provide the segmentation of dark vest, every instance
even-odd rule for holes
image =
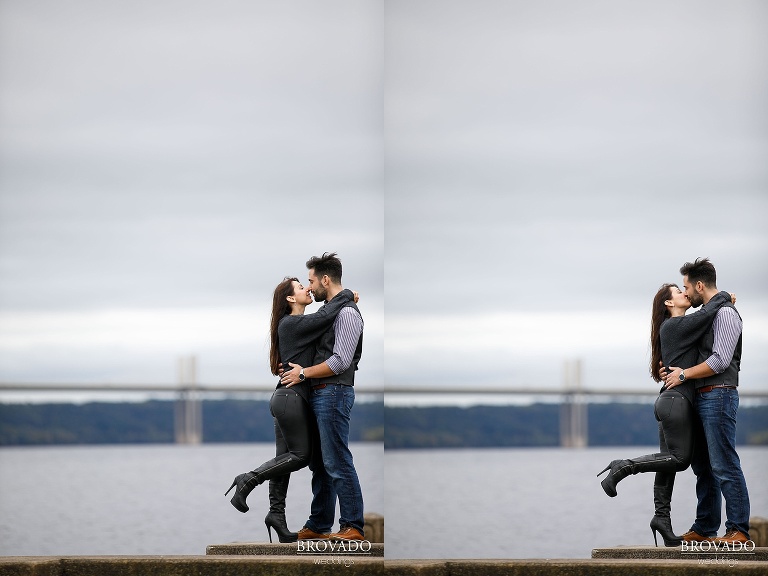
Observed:
[[[358,368],[358,364],[362,354],[363,334],[361,333],[357,346],[353,355],[352,362],[346,371],[326,378],[312,379],[312,385],[321,384],[325,383],[329,384],[333,383],[352,386],[354,385],[354,380],[355,372]],[[333,325],[317,341],[315,353],[314,365],[320,364],[332,356],[335,342],[335,331]],[[346,306],[352,307],[360,313],[354,302],[349,302]]]
[[[697,389],[705,386],[716,385],[738,386],[738,377],[740,369],[740,363],[742,348],[742,335],[740,335],[734,351],[733,357],[729,365],[724,372],[705,378],[695,379],[695,385]],[[703,362],[712,355],[714,340],[714,324],[704,335],[699,344],[699,354],[698,363]],[[727,306],[735,308],[731,303],[722,305]]]

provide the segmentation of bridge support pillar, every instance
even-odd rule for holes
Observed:
[[[178,369],[180,392],[175,404],[175,443],[180,444],[200,444],[202,440],[202,407],[199,395],[196,389],[196,356],[188,356],[179,359]]]
[[[581,391],[582,387],[581,378],[581,360],[567,360],[564,369],[564,383],[565,393],[560,410],[560,443],[562,447],[573,448],[580,448],[588,446],[587,407],[587,403]]]

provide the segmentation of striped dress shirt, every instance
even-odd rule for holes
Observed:
[[[735,349],[742,332],[743,323],[739,315],[734,308],[727,306],[723,306],[718,312],[713,322],[714,342],[711,356],[704,362],[716,373],[721,373],[726,370],[731,363]]]
[[[363,321],[361,315],[355,308],[348,306],[341,310],[335,320],[334,327],[335,339],[332,356],[326,360],[328,366],[335,374],[339,374],[350,368],[358,342],[363,331]]]

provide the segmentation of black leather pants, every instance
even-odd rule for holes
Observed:
[[[694,443],[695,413],[692,404],[681,394],[673,389],[662,392],[655,401],[654,412],[658,421],[660,452],[671,455],[675,464],[674,469],[678,472],[687,469],[692,459]]]
[[[676,472],[685,470],[690,464],[692,459],[694,443],[694,409],[690,402],[681,394],[673,389],[662,392],[656,400],[654,408],[655,415],[659,423],[659,436],[660,452],[672,455],[674,465],[663,470],[657,470],[654,481],[654,495],[655,515],[661,517],[670,517],[671,499],[675,480]]]
[[[260,477],[261,481],[273,479],[300,469],[308,465],[312,454],[312,425],[314,421],[314,416],[308,404],[300,395],[290,388],[278,388],[273,394],[270,401],[270,408],[274,421],[276,449],[276,457],[264,463],[254,470]]]

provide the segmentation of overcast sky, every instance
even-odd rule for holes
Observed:
[[[768,379],[768,161],[768,4],[762,2],[428,1],[387,3],[385,91],[387,136],[385,250],[387,375],[390,383],[444,386],[561,386],[565,359],[581,358],[585,387],[658,388],[648,377],[650,304],[657,289],[664,282],[679,282],[682,263],[708,255],[717,267],[719,287],[736,293],[745,324],[742,385],[766,390]]]
[[[336,250],[345,264],[344,285],[361,291],[367,338],[358,384],[401,386],[561,386],[564,360],[581,357],[587,387],[652,388],[647,372],[650,300],[661,283],[680,280],[679,267],[698,256],[709,256],[717,266],[719,287],[736,293],[745,324],[742,385],[768,389],[768,162],[768,3],[753,1],[363,1],[72,2],[0,0],[0,382],[175,382],[177,357],[197,353],[202,383],[270,383],[266,342],[271,291],[285,274],[305,277],[308,256]]]
[[[286,274],[306,279],[305,261],[313,255],[336,250],[344,264],[344,284],[362,293],[360,306],[366,322],[365,366],[359,381],[381,385],[383,365],[383,253],[382,30],[381,5],[371,2],[140,1],[127,3],[79,0],[64,3],[41,0],[29,2],[0,1],[0,169],[1,175],[0,298],[0,380],[32,382],[176,382],[177,357],[197,353],[200,382],[269,384],[267,337],[272,291]]]

